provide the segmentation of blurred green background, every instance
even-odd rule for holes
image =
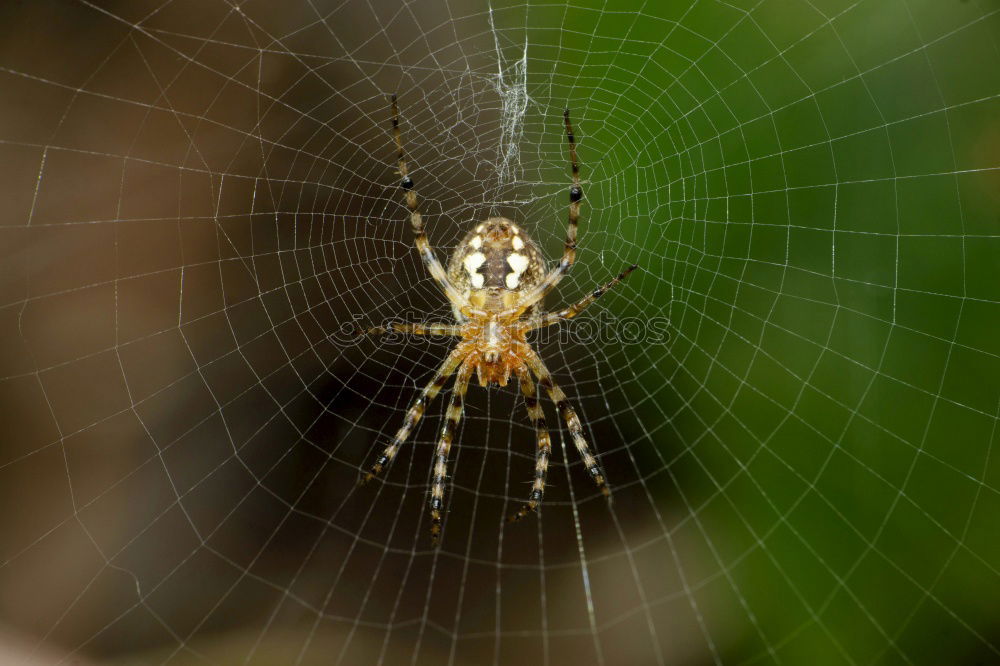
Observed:
[[[0,445],[0,649],[43,663],[969,664],[1000,664],[1000,3],[994,0],[688,0],[547,3],[497,2],[46,2],[0,5],[0,297],[0,409],[9,434]],[[472,390],[448,494],[450,512],[440,552],[426,542],[426,475],[441,413],[433,411],[381,486],[358,491],[355,480],[446,352],[444,344],[345,344],[333,335],[346,320],[450,313],[416,256],[395,180],[386,96],[399,93],[405,140],[433,242],[444,256],[475,219],[505,213],[526,227],[554,259],[563,247],[568,168],[560,113],[569,106],[576,126],[585,191],[579,261],[548,305],[569,303],[635,261],[642,268],[592,308],[594,316],[666,323],[667,341],[540,342],[543,356],[578,407],[616,493],[610,512],[560,435],[543,513],[513,530],[503,521],[525,494],[534,440],[513,391]],[[498,165],[512,135],[520,152],[507,179]]]
[[[497,11],[515,34],[518,20],[528,25],[529,82],[586,109],[584,165],[592,169],[590,229],[604,229],[615,257],[642,265],[641,299],[621,306],[629,315],[668,315],[674,340],[664,348],[644,350],[648,370],[630,365],[638,381],[631,392],[657,454],[642,453],[650,467],[668,466],[653,482],[688,514],[677,531],[696,545],[687,555],[705,577],[695,595],[733,621],[740,638],[716,653],[722,663],[885,664],[999,663],[1000,513],[997,416],[1000,398],[1000,6],[988,1],[764,2],[578,3]]]

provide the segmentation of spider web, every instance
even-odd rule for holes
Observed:
[[[1000,6],[993,0],[761,0],[587,3],[365,2],[85,1],[6,4],[0,10],[0,173],[4,191],[0,379],[5,436],[0,455],[0,617],[5,663],[280,664],[565,664],[972,664],[1000,662],[1000,576],[998,414],[1000,410],[1000,132]],[[446,400],[437,401],[381,483],[355,485],[449,349],[445,340],[344,340],[345,324],[399,318],[447,320],[451,310],[416,257],[393,162],[387,95],[399,93],[404,139],[432,242],[442,259],[474,221],[500,213],[526,227],[552,261],[562,252],[569,176],[561,110],[572,108],[586,193],[577,263],[547,303],[570,304],[635,261],[642,268],[559,334],[535,343],[578,410],[615,492],[610,508],[591,484],[550,404],[546,406],[555,449],[540,515],[512,526],[505,521],[526,497],[534,463],[534,436],[515,390],[472,387],[450,464],[443,544],[430,548],[426,507],[433,447]]]

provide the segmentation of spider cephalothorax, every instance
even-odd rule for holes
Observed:
[[[611,496],[606,480],[583,435],[582,423],[539,356],[526,341],[527,332],[572,318],[637,268],[633,265],[577,303],[556,313],[540,313],[543,297],[554,288],[575,261],[578,218],[582,196],[574,137],[567,110],[563,113],[571,161],[573,182],[569,192],[569,222],[563,256],[558,265],[547,273],[542,253],[535,242],[509,219],[494,216],[476,225],[457,246],[445,271],[427,240],[412,180],[408,173],[399,126],[396,96],[392,96],[392,120],[399,171],[417,247],[428,270],[450,301],[459,324],[393,324],[392,329],[402,333],[460,336],[460,341],[440,366],[437,373],[409,408],[402,426],[362,480],[368,481],[385,469],[422,416],[427,404],[438,394],[452,373],[458,373],[435,454],[434,478],[431,496],[432,539],[436,542],[441,532],[444,490],[449,450],[463,412],[465,391],[474,372],[483,386],[493,383],[505,386],[512,375],[516,376],[535,430],[537,443],[535,477],[527,503],[511,519],[518,520],[537,508],[543,497],[551,445],[533,376],[557,406],[588,472],[605,496]],[[387,329],[377,326],[368,333],[384,333]]]

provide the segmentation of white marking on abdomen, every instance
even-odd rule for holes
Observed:
[[[485,255],[479,251],[469,255],[463,260],[463,264],[470,276],[470,280],[474,288],[482,288],[484,283],[484,276],[476,271],[478,270],[486,260]]]
[[[507,263],[511,266],[512,272],[507,274],[505,281],[506,286],[510,289],[515,289],[519,283],[521,274],[525,271],[529,263],[528,258],[521,254],[513,253],[507,257]]]

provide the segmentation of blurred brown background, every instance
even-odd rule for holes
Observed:
[[[530,480],[534,440],[511,391],[472,391],[464,444],[457,455],[446,546],[436,554],[426,541],[424,489],[436,419],[432,417],[398,461],[386,484],[355,489],[358,469],[398,423],[407,402],[447,349],[441,344],[346,346],[327,337],[348,320],[374,321],[405,311],[447,313],[414,255],[391,164],[386,93],[401,91],[409,149],[422,169],[420,190],[429,213],[439,213],[432,238],[447,247],[481,209],[492,167],[481,155],[497,141],[500,102],[489,78],[497,65],[485,14],[455,22],[446,4],[344,3],[66,2],[6,3],[0,11],[0,162],[4,200],[0,368],[2,399],[0,614],[9,643],[40,661],[147,663],[398,663],[415,655],[421,663],[505,661],[549,651],[561,663],[595,655],[574,526],[588,531],[588,563],[606,572],[594,578],[600,622],[617,621],[606,649],[627,655],[632,633],[648,644],[647,618],[631,616],[641,598],[603,583],[671,557],[665,546],[628,560],[606,511],[581,474],[572,482],[588,501],[573,510],[564,470],[556,465],[542,524],[502,528]],[[586,356],[567,383],[581,396],[583,413],[608,413]],[[619,442],[623,434],[608,420],[591,424],[595,441]],[[651,506],[638,487],[617,497],[620,510]],[[678,656],[692,649],[684,639],[670,643]],[[562,210],[546,240],[558,241]],[[574,363],[564,348],[552,365]],[[552,159],[565,159],[555,133]],[[496,629],[512,635],[497,643]]]

